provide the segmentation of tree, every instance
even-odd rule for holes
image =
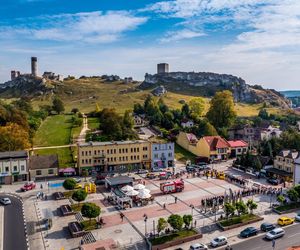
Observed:
[[[123,125],[127,128],[132,129],[134,124],[134,121],[130,111],[128,110],[126,110],[124,114],[123,121]]]
[[[204,102],[203,98],[199,97],[200,98],[194,98],[189,101],[190,116],[193,118],[201,117],[203,114],[205,107],[205,100]]]
[[[163,218],[159,218],[157,228],[158,234],[162,231],[167,228],[168,224],[166,220]]]
[[[235,206],[238,213],[238,216],[240,216],[240,214],[246,214],[247,212],[247,208],[246,204],[242,201],[237,201],[239,202],[236,202]]]
[[[52,108],[54,108],[52,109],[58,113],[59,114],[61,113],[65,110],[64,105],[61,99],[57,97],[55,97],[52,104],[53,104]]]
[[[300,198],[300,185],[296,185],[295,184],[294,189],[297,193],[299,198]]]
[[[92,217],[93,218],[95,218],[99,216],[101,212],[101,208],[100,207],[93,203],[84,203],[81,209],[82,216],[89,218],[91,222]]]
[[[76,181],[72,178],[67,178],[63,183],[63,187],[68,190],[72,190],[74,189],[76,185]]]
[[[85,190],[81,189],[77,190],[72,194],[72,199],[78,202],[78,207],[79,205],[79,203],[85,200],[87,196],[87,192]]]
[[[189,117],[190,113],[190,109],[189,105],[185,103],[182,107],[181,110],[182,116],[187,117]]]
[[[83,123],[83,120],[76,115],[75,115],[73,116],[72,116],[71,120],[73,124],[74,127],[81,127]]]
[[[0,151],[12,151],[23,150],[30,147],[28,130],[24,129],[25,128],[15,123],[8,123],[4,126],[0,126]]]
[[[235,207],[233,204],[227,202],[226,204],[225,202],[224,208],[226,216],[227,219],[229,216],[234,214],[236,208]]]
[[[212,125],[217,128],[223,128],[223,127],[227,128],[231,126],[234,122],[237,115],[234,109],[234,102],[232,93],[230,91],[224,90],[226,91],[217,92],[210,102],[210,107],[208,112],[206,116]]]
[[[110,109],[104,108],[100,113],[100,118],[101,122],[100,124],[100,128],[107,137],[108,140],[122,140],[122,117],[121,117],[116,113],[115,109]]]
[[[208,136],[217,136],[218,134],[216,130],[213,125],[209,123],[209,121],[205,118],[200,120],[198,126],[195,130],[195,134],[199,137]]]
[[[135,103],[134,105],[133,112],[136,114],[141,115],[139,114],[144,114],[144,110],[143,106],[139,103]]]
[[[285,197],[283,195],[279,195],[277,198],[277,200],[282,206],[285,201]]]
[[[183,221],[185,225],[186,228],[189,228],[191,224],[193,219],[192,215],[183,215]]]
[[[78,108],[72,108],[71,113],[76,114],[80,111],[79,110]]]
[[[292,188],[288,190],[287,193],[288,196],[291,201],[296,202],[298,200],[299,196],[297,191],[293,188]]]
[[[173,214],[169,216],[167,221],[174,230],[181,230],[183,225],[183,219],[180,215],[174,214]]]
[[[253,210],[257,209],[258,206],[257,203],[256,203],[251,199],[249,199],[246,204],[249,209],[251,214],[253,214]]]
[[[164,98],[160,98],[158,101],[158,106],[160,110],[163,114],[169,111],[169,109],[167,105],[165,103],[163,99]]]
[[[269,117],[269,115],[266,109],[264,108],[260,110],[258,114],[258,118],[259,117],[264,120],[267,120]]]

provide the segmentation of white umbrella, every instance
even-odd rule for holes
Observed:
[[[142,189],[138,191],[141,193],[150,193],[150,190],[145,188],[146,189]]]
[[[128,185],[125,186],[120,189],[124,192],[127,192],[133,190],[133,187]]]
[[[126,195],[131,196],[135,196],[139,194],[139,192],[135,190],[131,190],[127,192],[126,191]]]
[[[151,194],[149,193],[145,193],[141,192],[136,196],[139,198],[143,199],[147,199],[151,197]]]
[[[140,190],[145,189],[145,186],[141,184],[138,184],[133,187],[135,190]]]

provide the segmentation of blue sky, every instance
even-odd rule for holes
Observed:
[[[154,73],[158,62],[168,62],[172,71],[208,71],[232,74],[242,77],[250,84],[260,84],[269,88],[282,89],[299,89],[300,49],[300,1],[296,0],[164,0],[158,1],[132,0],[1,0],[0,11],[0,82],[8,80],[12,68],[28,73],[30,69],[30,56],[39,57],[39,72],[52,71],[65,75],[87,75],[118,74],[123,77],[132,75],[135,79],[142,80],[145,73]]]

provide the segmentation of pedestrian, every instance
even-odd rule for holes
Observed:
[[[123,223],[124,218],[124,214],[122,213],[120,213],[120,216]]]
[[[165,210],[166,208],[166,204],[164,202],[163,207]]]
[[[40,188],[41,189],[43,189],[43,185],[41,183]]]
[[[175,197],[175,203],[177,203],[177,199],[179,198]]]

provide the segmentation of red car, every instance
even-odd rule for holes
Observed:
[[[33,182],[27,182],[21,189],[21,191],[26,192],[24,191],[28,191],[34,189],[36,186],[37,185]]]

